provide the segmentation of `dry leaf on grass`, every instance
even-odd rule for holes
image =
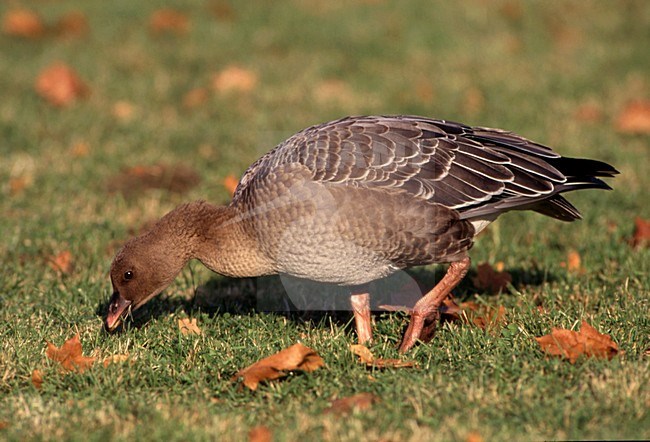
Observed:
[[[233,21],[236,17],[236,13],[232,6],[228,0],[213,0],[208,4],[208,8],[211,14],[219,21]]]
[[[85,36],[90,30],[87,19],[84,13],[79,11],[73,11],[65,14],[58,19],[53,28],[54,33],[59,37],[68,38],[75,38]]]
[[[453,321],[460,320],[463,309],[455,302],[454,298],[450,296],[442,302],[444,303],[440,307],[440,312],[443,320],[449,320]]]
[[[496,270],[488,263],[482,263],[477,266],[477,274],[472,280],[475,287],[480,290],[486,290],[495,294],[506,290],[508,284],[512,283],[512,276],[507,272],[502,270],[502,263],[496,263]]]
[[[571,363],[575,363],[580,356],[593,357],[604,359],[610,359],[619,353],[617,345],[609,335],[602,334],[592,327],[587,322],[583,321],[579,332],[563,329],[553,328],[551,334],[535,338],[544,352],[551,355],[558,356],[568,359]]]
[[[82,354],[82,347],[79,338],[78,334],[68,340],[59,348],[47,341],[47,347],[46,354],[48,358],[54,361],[59,362],[63,369],[67,371],[72,371],[81,373],[92,366],[95,360],[95,357],[84,357]]]
[[[210,91],[206,88],[200,87],[192,89],[185,94],[182,99],[182,104],[184,108],[188,109],[195,108],[203,104],[208,100]]]
[[[634,134],[650,134],[650,100],[641,100],[628,103],[619,115],[616,121],[616,128],[619,132]]]
[[[61,62],[56,62],[43,70],[39,75],[36,81],[35,88],[38,94],[48,102],[55,106],[61,107],[69,105],[79,99],[88,96],[89,89],[73,69]]]
[[[43,374],[41,370],[36,369],[32,371],[31,377],[31,381],[35,388],[40,390],[42,388],[43,378]]]
[[[567,253],[567,260],[560,263],[560,267],[565,267],[570,273],[579,274],[583,274],[587,271],[581,266],[581,255],[576,251],[572,250]]]
[[[468,433],[465,440],[467,442],[483,442],[484,440],[482,436],[478,433],[474,431],[471,431],[473,432]]]
[[[574,113],[574,117],[579,121],[587,123],[596,123],[602,121],[603,117],[603,111],[602,107],[598,104],[594,103],[584,103],[577,107]]]
[[[111,364],[118,364],[126,362],[129,358],[129,354],[116,354],[118,355],[113,355],[108,357],[104,359],[102,363],[104,368],[108,367]]]
[[[9,423],[5,421],[0,421],[0,430],[1,430],[5,429],[9,427]]]
[[[250,92],[257,86],[258,78],[257,74],[250,70],[236,66],[231,65],[214,75],[212,81],[212,86],[215,91],[219,93],[240,92]]]
[[[313,350],[299,343],[297,343],[275,354],[261,360],[239,371],[232,377],[231,381],[242,379],[244,385],[252,390],[256,390],[259,382],[277,379],[286,376],[288,371],[301,371],[310,372],[315,370],[324,365],[322,358]]]
[[[168,8],[153,11],[149,21],[149,28],[152,33],[157,35],[164,34],[176,34],[178,35],[187,33],[190,27],[190,20],[186,15],[176,10]]]
[[[380,401],[379,397],[371,393],[360,393],[355,395],[334,400],[328,408],[324,410],[324,413],[346,414],[356,410],[365,410],[370,408],[371,406]]]
[[[119,100],[113,104],[111,110],[111,114],[118,120],[125,123],[133,120],[136,115],[136,107],[131,103],[127,101],[123,100]]]
[[[273,439],[273,434],[269,428],[260,424],[259,426],[254,427],[250,430],[248,434],[248,438],[249,442],[271,442]]]
[[[238,185],[239,181],[234,175],[231,174],[225,177],[223,181],[223,185],[230,194],[231,196],[234,195],[236,189]]]
[[[635,217],[635,226],[632,237],[629,242],[631,246],[635,247],[643,247],[641,246],[650,247],[650,220],[646,220],[639,217]]]
[[[178,326],[181,334],[185,336],[190,335],[201,335],[202,333],[201,329],[198,327],[196,318],[183,318],[178,320]]]
[[[501,306],[495,307],[484,305],[480,305],[471,301],[460,304],[460,306],[463,311],[468,322],[484,330],[492,331],[501,327],[506,324],[506,312],[505,307]]]
[[[375,358],[371,351],[363,345],[359,344],[354,344],[349,346],[352,352],[359,357],[359,361],[369,367],[382,369],[387,368],[410,368],[417,367],[417,362],[413,361],[394,359]]]
[[[53,256],[48,259],[48,263],[51,268],[56,271],[62,274],[68,274],[72,272],[73,266],[73,262],[72,253],[68,250],[64,250]]]
[[[200,181],[199,175],[192,169],[184,165],[180,165],[171,166],[163,164],[157,164],[145,166],[135,166],[125,169],[121,173],[110,178],[108,184],[108,188],[109,192],[121,192],[124,196],[129,197],[137,196],[142,192],[148,189],[163,189],[171,192],[180,193],[184,193],[197,185]]]
[[[2,19],[2,33],[9,36],[31,39],[41,38],[46,33],[46,28],[40,16],[34,12],[26,9],[15,9],[6,12]]]

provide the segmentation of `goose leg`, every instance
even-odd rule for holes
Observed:
[[[451,263],[445,275],[432,290],[422,297],[415,305],[411,313],[411,320],[398,350],[403,353],[411,349],[418,339],[426,341],[431,339],[436,328],[439,317],[439,307],[451,292],[466,275],[470,267],[470,258],[467,257],[459,261]]]
[[[370,298],[369,293],[363,293],[361,294],[354,294],[349,298],[354,316],[359,345],[372,341],[372,332],[370,310]]]

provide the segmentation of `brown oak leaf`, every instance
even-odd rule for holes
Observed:
[[[38,94],[48,102],[53,105],[59,107],[68,106],[79,99],[88,95],[89,89],[73,69],[61,62],[55,62],[40,73],[36,81],[35,88]]]
[[[32,371],[31,377],[31,381],[35,388],[40,390],[42,388],[43,378],[43,374],[41,370],[36,369]]]
[[[154,11],[150,17],[149,28],[152,33],[157,35],[162,34],[176,34],[178,35],[187,33],[190,27],[190,20],[186,15],[176,10],[167,8]]]
[[[255,391],[260,381],[265,381],[274,380],[286,376],[288,371],[301,371],[310,372],[324,366],[324,361],[316,352],[300,343],[297,343],[293,345],[259,361],[237,372],[231,379],[231,381],[242,379],[244,385],[250,389]]]
[[[23,38],[32,39],[36,39],[41,37],[46,33],[46,28],[40,16],[34,12],[26,9],[14,9],[5,13],[2,19],[2,32],[6,35]]]
[[[236,189],[238,185],[239,181],[234,175],[230,174],[229,175],[225,177],[223,181],[223,185],[230,194],[231,196],[234,195]]]
[[[504,291],[512,281],[512,277],[508,272],[498,269],[502,269],[502,263],[497,263],[496,270],[488,263],[482,263],[477,266],[477,273],[473,280],[474,287],[480,290],[486,290],[492,293],[498,293]]]
[[[129,354],[116,354],[118,355],[113,355],[108,357],[103,360],[102,364],[104,368],[108,367],[111,364],[117,364],[126,362],[129,358]]]
[[[273,438],[273,434],[269,428],[263,425],[259,425],[250,429],[248,434],[248,438],[249,442],[272,442]]]
[[[68,274],[72,272],[73,266],[73,260],[72,253],[68,250],[64,250],[53,256],[49,258],[48,263],[51,268],[57,272],[64,274]]]
[[[178,326],[181,334],[185,336],[190,335],[201,335],[202,333],[201,329],[198,327],[196,318],[183,318],[178,320]]]
[[[59,348],[47,341],[47,347],[46,354],[48,358],[54,361],[59,362],[62,368],[67,371],[71,371],[81,373],[92,366],[95,361],[96,357],[86,357],[82,355],[82,347],[79,338],[78,334],[68,340]]]
[[[650,220],[646,220],[639,217],[635,217],[635,226],[632,237],[630,240],[630,244],[634,247],[643,247],[641,246],[650,247]]]
[[[213,89],[219,93],[240,92],[250,92],[257,86],[258,80],[257,74],[252,71],[235,65],[232,65],[227,67],[213,76],[212,83]]]
[[[371,406],[380,401],[380,398],[374,394],[370,393],[359,393],[348,397],[340,398],[333,401],[328,408],[324,410],[324,413],[346,414],[356,410],[365,410],[370,408]]]
[[[650,100],[641,100],[628,103],[619,115],[616,121],[616,126],[617,130],[624,133],[637,134],[650,134]]]
[[[410,368],[417,367],[417,362],[407,360],[395,359],[375,358],[371,351],[363,345],[359,344],[350,345],[351,352],[359,357],[359,361],[368,367],[381,369],[388,368]]]
[[[568,359],[571,363],[575,363],[581,356],[610,359],[620,352],[617,345],[611,338],[611,336],[600,333],[585,321],[583,321],[579,332],[557,328],[553,328],[550,334],[541,337],[535,338],[544,352],[548,354]]]
[[[86,35],[89,31],[89,26],[88,21],[84,13],[80,11],[71,11],[60,17],[54,25],[53,30],[58,37],[69,38],[77,38]]]
[[[209,98],[209,89],[202,87],[198,87],[188,91],[182,98],[182,104],[184,108],[189,109],[198,107],[204,104]]]
[[[581,261],[581,257],[579,253],[574,250],[570,250],[567,255],[567,260],[560,263],[560,267],[565,267],[570,273],[579,274],[584,274],[585,270],[582,266]]]

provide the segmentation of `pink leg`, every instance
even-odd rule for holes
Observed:
[[[415,305],[411,314],[411,320],[398,350],[403,353],[411,349],[418,339],[426,340],[430,340],[435,330],[439,317],[439,307],[452,291],[465,276],[470,267],[471,260],[467,257],[462,260],[451,263],[445,275],[434,288],[419,300]]]
[[[351,295],[350,300],[354,316],[357,334],[359,343],[362,344],[372,341],[372,332],[370,312],[370,295],[366,292],[361,294],[357,294]]]

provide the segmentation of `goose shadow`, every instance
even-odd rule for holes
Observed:
[[[260,312],[279,315],[298,323],[318,323],[326,318],[341,327],[351,323],[352,314],[349,302],[350,293],[371,293],[371,308],[373,315],[378,316],[386,313],[384,306],[392,306],[397,310],[407,310],[441,279],[447,266],[436,266],[410,269],[398,272],[386,278],[360,286],[348,287],[285,276],[269,276],[254,278],[229,278],[216,275],[196,288],[194,297],[188,299],[163,295],[154,299],[132,314],[128,327],[141,328],[153,319],[182,311],[191,316],[201,313],[213,317],[225,314],[240,315],[249,315]],[[517,289],[540,286],[557,280],[557,276],[539,268],[517,268],[507,270],[512,278],[512,286]],[[473,267],[452,293],[457,302],[466,301],[478,295],[484,298],[496,296],[498,293],[476,288],[474,282],[477,276],[477,270]],[[108,299],[98,303],[95,313],[104,318],[108,307]],[[124,329],[122,324],[115,332],[119,333]]]

